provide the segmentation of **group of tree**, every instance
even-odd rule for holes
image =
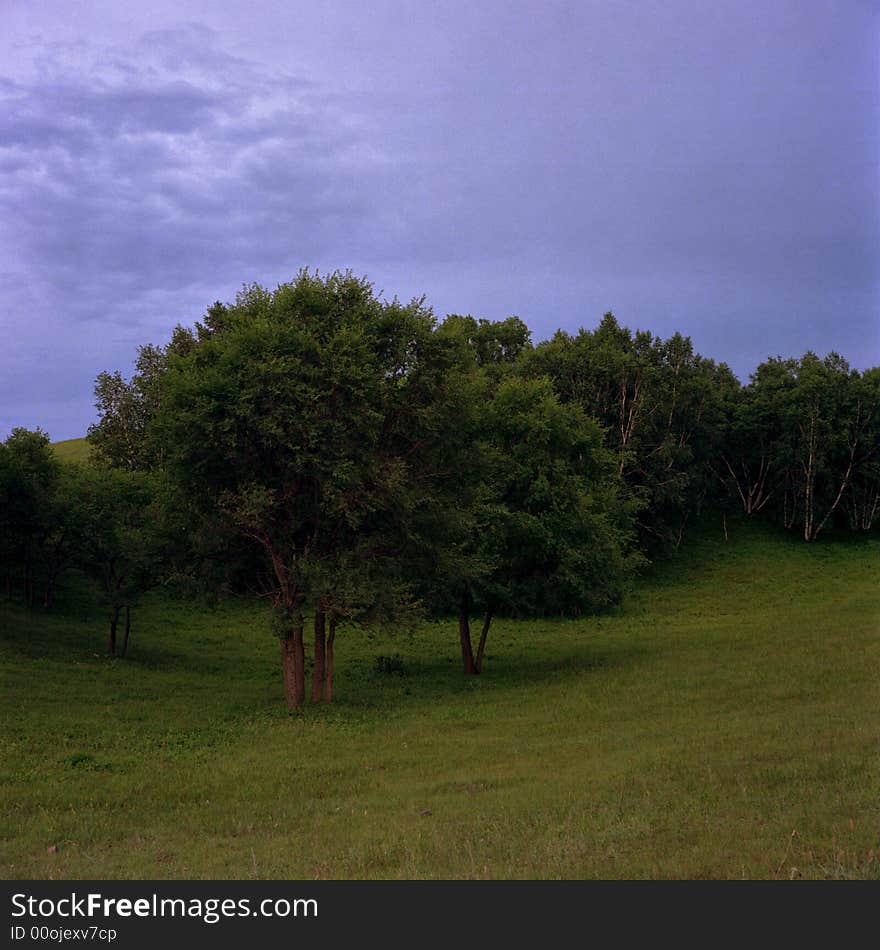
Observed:
[[[871,530],[880,504],[880,369],[856,373],[838,356],[767,360],[743,386],[725,364],[701,357],[679,333],[666,340],[622,327],[610,313],[594,328],[532,344],[527,326],[515,316],[499,322],[452,314],[439,323],[422,301],[381,300],[368,282],[343,272],[324,276],[304,271],[272,292],[253,284],[228,304],[215,303],[193,328],[176,327],[168,345],[140,347],[133,377],[103,372],[95,384],[99,420],[89,431],[93,462],[88,467],[59,466],[43,433],[16,430],[0,448],[0,551],[9,589],[48,606],[61,571],[74,566],[95,578],[109,607],[112,653],[122,610],[127,620],[138,593],[159,582],[256,593],[268,601],[280,651],[286,700],[294,708],[306,700],[305,622],[313,623],[312,701],[332,699],[335,635],[342,625],[406,625],[423,611],[456,616],[463,670],[480,674],[495,615],[575,615],[619,603],[640,563],[680,544],[687,525],[707,506],[773,519],[812,542],[829,526]],[[476,645],[470,630],[475,615],[482,621]]]
[[[800,531],[807,542],[815,541],[829,525],[861,532],[872,530],[880,511],[880,367],[857,373],[840,356],[832,353],[823,360],[809,352],[800,359],[770,359],[759,366],[748,385],[733,393],[725,405],[725,438],[719,456],[721,463],[720,475],[729,497],[748,517],[763,513],[789,529]]]
[[[525,356],[526,370],[548,376],[561,400],[580,405],[602,425],[630,498],[636,503],[638,530],[643,548],[653,554],[679,544],[686,526],[707,504],[772,519],[812,542],[829,526],[857,531],[870,531],[880,512],[880,368],[857,372],[835,352],[822,359],[810,351],[799,359],[770,358],[759,365],[747,384],[742,385],[727,366],[696,354],[690,340],[676,333],[666,341],[645,331],[633,333],[607,313],[596,329],[571,335],[561,330]]]
[[[163,518],[154,474],[59,464],[45,432],[16,428],[0,446],[0,557],[8,600],[18,594],[29,607],[51,608],[60,576],[68,569],[77,569],[91,578],[109,612],[108,652],[124,655],[128,646],[132,608],[142,593],[161,579],[164,569],[159,527]],[[117,629],[124,611],[124,637],[117,648]]]

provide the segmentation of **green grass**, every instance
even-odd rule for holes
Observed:
[[[235,602],[212,611],[156,597],[136,612],[130,659],[104,658],[104,621],[71,591],[57,613],[2,607],[2,745],[0,755],[0,874],[8,878],[514,878],[878,878],[880,869],[880,542],[804,545],[756,527],[733,527],[728,545],[704,532],[679,559],[652,572],[619,615],[576,621],[499,621],[491,634],[485,674],[469,680],[460,675],[454,624],[428,623],[395,638],[340,631],[337,649],[337,704],[289,716],[282,706],[277,650],[260,607]],[[376,664],[379,656],[399,656],[400,663]]]
[[[63,462],[84,462],[88,460],[90,456],[91,448],[86,438],[76,438],[53,443],[52,447],[58,459]]]

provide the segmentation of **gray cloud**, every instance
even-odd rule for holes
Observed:
[[[46,384],[37,382],[47,364],[59,365],[48,384],[60,401],[66,392],[88,395],[95,373],[109,365],[128,365],[137,343],[165,336],[176,321],[192,322],[217,295],[230,294],[241,283],[276,272],[288,274],[334,245],[340,231],[353,236],[369,213],[364,197],[386,160],[373,146],[360,149],[358,134],[336,105],[307,82],[243,62],[211,48],[209,32],[188,30],[150,35],[139,45],[140,57],[118,67],[124,51],[111,51],[64,70],[57,65],[30,83],[6,81],[0,87],[0,210],[2,251],[11,268],[0,281],[5,332],[18,342],[6,352],[0,384],[0,429],[16,424],[23,393],[44,387],[39,403],[45,408]]]
[[[395,2],[273,10],[273,18],[225,10],[205,25],[172,26],[179,3],[155,0],[149,19],[158,27],[139,36],[97,31],[103,44],[82,41],[89,24],[17,49],[32,67],[0,76],[0,324],[6,343],[0,355],[0,434],[12,424],[45,424],[56,438],[81,434],[90,419],[88,392],[98,370],[129,366],[136,344],[166,339],[175,322],[193,322],[211,300],[229,298],[243,282],[287,280],[300,266],[352,267],[392,295],[426,294],[438,313],[469,311],[493,318],[519,312],[541,338],[560,326],[590,325],[608,308],[628,323],[666,334],[682,329],[706,354],[728,360],[743,377],[766,355],[836,348],[861,367],[880,362],[880,248],[876,52],[868,38],[880,18],[867,4],[780,2],[764,6],[722,0],[711,8],[681,0],[599,3],[456,3],[405,8]]]

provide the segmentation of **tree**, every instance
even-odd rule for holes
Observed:
[[[445,318],[440,328],[442,333],[458,338],[468,349],[474,362],[480,367],[509,366],[520,360],[523,354],[531,350],[531,332],[523,321],[517,316],[512,316],[500,321],[450,314]]]
[[[427,595],[456,611],[463,668],[468,675],[482,672],[488,635],[495,613],[526,615],[594,611],[620,600],[636,562],[629,546],[633,511],[620,499],[615,457],[604,447],[602,430],[578,406],[561,404],[548,379],[527,379],[515,371],[499,374],[490,370],[502,361],[485,363],[470,334],[465,340],[473,365],[481,370],[470,377],[456,425],[457,449],[460,453],[456,498],[438,510],[440,524],[427,532],[429,554],[421,570]],[[482,626],[475,650],[469,622],[475,610],[482,614]],[[462,342],[460,317],[440,328]],[[492,327],[486,321],[482,327],[488,337]]]
[[[649,552],[679,546],[685,526],[715,487],[714,459],[721,419],[720,393],[736,382],[727,367],[695,354],[690,339],[674,333],[667,341],[641,330],[635,333],[620,325],[612,313],[606,313],[595,330],[581,329],[575,336],[559,330],[550,340],[540,344],[524,359],[527,373],[550,378],[561,401],[578,406],[603,426],[607,446],[614,452],[627,494],[638,508],[637,524],[642,544]]]
[[[377,299],[369,282],[338,272],[325,277],[302,270],[295,280],[271,292],[257,285],[246,287],[230,305],[216,305],[192,336],[192,344],[168,355],[153,432],[171,478],[205,514],[258,545],[265,562],[259,580],[274,609],[274,628],[280,639],[286,700],[294,708],[305,700],[304,622],[307,609],[314,611],[319,665],[328,613],[332,627],[347,616],[367,617],[397,584],[383,583],[397,558],[415,511],[425,503],[439,474],[431,469],[438,456],[431,440],[447,429],[457,350],[435,333],[433,316],[420,299],[405,305]]]
[[[780,492],[782,479],[781,448],[785,438],[785,424],[775,394],[774,377],[759,369],[748,386],[729,389],[725,405],[726,416],[719,453],[719,476],[731,497],[735,498],[745,515],[751,517],[763,511]]]
[[[152,437],[152,423],[161,403],[161,384],[170,356],[188,352],[195,344],[194,334],[179,325],[174,330],[171,341],[164,347],[148,344],[138,348],[135,370],[130,380],[125,380],[119,371],[100,373],[96,381],[94,392],[99,421],[89,427],[88,438],[97,461],[111,467],[134,471],[151,470],[162,464],[161,450]],[[215,313],[222,319],[223,306],[216,302],[208,311],[208,322]]]
[[[142,594],[161,581],[164,560],[159,527],[163,521],[155,477],[146,473],[104,469],[82,469],[78,485],[79,503],[82,519],[79,564],[98,584],[109,610],[108,654],[125,656],[128,646],[131,627],[131,611]],[[121,646],[117,642],[118,624],[124,610],[124,632]]]
[[[849,483],[847,500],[850,526],[853,530],[870,531],[880,511],[880,367],[864,371],[854,382],[853,391],[855,427],[854,434],[861,433],[862,448],[857,466]]]
[[[45,540],[53,529],[53,507],[60,467],[52,452],[48,435],[39,429],[32,431],[19,427],[14,429],[0,448],[0,552],[6,565],[7,592],[11,596],[14,576],[21,582],[25,603],[30,607],[35,603],[39,569]]]

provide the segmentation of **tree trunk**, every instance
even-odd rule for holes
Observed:
[[[47,579],[43,601],[43,607],[49,609],[52,603],[55,583],[55,579],[54,575],[50,573]]]
[[[295,678],[294,674],[295,658],[293,644],[292,631],[288,635],[280,638],[281,656],[285,700],[289,710],[297,707],[295,688]]]
[[[130,605],[126,605],[125,610],[125,622],[123,639],[120,654],[120,656],[125,657],[126,656],[129,639],[131,623],[131,609]]]
[[[294,709],[303,704],[305,697],[303,627],[303,618],[297,607],[291,606],[292,598],[286,599],[283,606],[275,605],[282,612],[280,644],[284,690],[286,703],[289,709]]]
[[[469,616],[469,601],[467,597],[463,596],[460,603],[459,614],[459,632],[462,655],[464,673],[471,676],[477,672],[475,665],[470,633]]]
[[[120,610],[120,605],[113,605],[111,609],[109,638],[108,649],[109,655],[114,656],[116,651],[116,646],[117,626]]]
[[[481,632],[475,664],[475,673],[481,673],[485,647],[489,630],[493,617],[494,609],[490,606],[487,610]]]
[[[315,703],[321,701],[325,679],[326,621],[326,614],[320,609],[316,611],[314,622],[314,662],[311,692],[311,701]]]
[[[324,702],[329,704],[332,700],[333,684],[333,669],[334,645],[336,630],[336,619],[335,615],[331,613],[329,621],[329,630],[326,645],[325,672],[324,691]]]

